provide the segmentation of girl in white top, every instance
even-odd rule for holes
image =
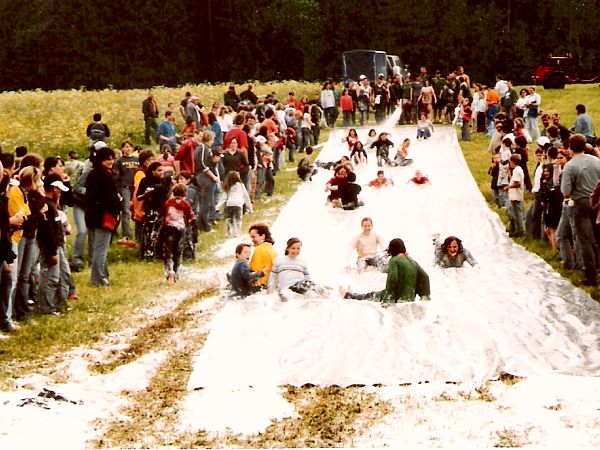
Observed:
[[[323,295],[325,293],[325,289],[316,285],[310,278],[306,262],[299,256],[302,245],[300,239],[294,237],[289,239],[286,244],[285,255],[276,258],[268,281],[268,292],[271,293],[277,291],[282,301],[287,301],[287,291],[291,291],[300,294],[305,294],[312,292]]]
[[[248,212],[253,213],[252,204],[248,193],[240,178],[239,172],[235,171],[228,172],[223,188],[223,192],[219,201],[215,209],[219,209],[225,204],[225,215],[228,235],[232,237],[236,237],[240,235],[242,221],[243,207],[246,206]]]

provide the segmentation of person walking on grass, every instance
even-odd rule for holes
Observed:
[[[161,221],[157,221],[157,226],[153,231],[152,239],[158,240],[159,233],[158,228],[162,226],[161,232],[163,241],[163,259],[167,283],[171,285],[179,279],[179,270],[184,237],[185,237],[186,228],[195,218],[194,212],[186,200],[187,188],[184,184],[176,184],[173,188],[173,198],[166,200],[160,213]]]

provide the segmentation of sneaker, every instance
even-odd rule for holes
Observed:
[[[167,277],[167,284],[169,285],[173,285],[175,281],[175,275],[174,273],[170,273]]]
[[[78,294],[74,293],[72,293],[68,295],[67,299],[70,300],[78,300],[79,298]]]
[[[117,243],[122,245],[128,242],[129,240],[129,238],[125,237],[122,238],[117,241]]]

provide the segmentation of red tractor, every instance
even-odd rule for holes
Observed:
[[[537,66],[534,70],[534,74],[532,78],[534,84],[543,85],[545,89],[563,89],[566,84],[581,83],[594,83],[600,81],[600,73],[589,79],[583,79],[580,75],[580,70],[579,63],[576,57],[568,53],[563,56],[558,56],[548,55],[544,64]]]

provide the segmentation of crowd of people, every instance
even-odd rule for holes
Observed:
[[[515,237],[526,236],[532,239],[547,240],[551,248],[559,253],[563,268],[583,270],[583,285],[596,286],[597,282],[599,223],[597,216],[600,187],[600,139],[596,138],[591,117],[587,115],[585,105],[579,103],[575,108],[577,116],[574,125],[569,129],[560,122],[560,112],[535,112],[535,119],[526,123],[512,111],[503,109],[495,115],[493,124],[494,130],[490,136],[489,150],[492,156],[492,161],[489,171],[494,201],[500,207],[506,209],[509,217],[508,235]],[[534,144],[535,165],[531,176],[528,168],[529,154],[528,144]],[[531,192],[532,200],[529,208],[525,211],[525,192]],[[537,110],[541,104],[541,97],[535,93]],[[534,87],[529,87],[530,94],[535,91]],[[530,102],[524,109],[533,108]],[[537,119],[539,113],[540,123]]]
[[[327,81],[319,94],[297,98],[292,91],[282,102],[274,92],[259,99],[250,84],[239,95],[231,85],[220,102],[205,107],[198,96],[188,92],[178,105],[169,102],[159,123],[158,103],[153,90],[142,103],[145,144],[156,148],[144,148],[126,140],[116,149],[108,148],[109,127],[96,112],[85,132],[90,144],[88,157],[82,162],[73,151],[66,162],[58,156],[42,158],[23,147],[1,153],[0,254],[2,265],[0,283],[0,331],[13,332],[17,321],[28,320],[33,313],[61,314],[78,295],[71,274],[89,265],[92,286],[109,286],[108,253],[113,236],[122,247],[136,247],[141,259],[162,258],[167,283],[177,282],[182,260],[193,260],[200,233],[210,233],[218,220],[226,220],[228,236],[240,236],[243,213],[251,212],[256,201],[268,201],[275,191],[275,175],[287,161],[294,162],[296,153],[302,154],[297,171],[302,180],[311,180],[317,170],[311,161],[312,148],[319,143],[321,126],[334,127],[341,111],[343,126],[368,123],[371,111],[380,123],[398,107],[402,109],[399,124],[417,124],[417,139],[428,139],[434,131],[433,124],[462,121],[462,139],[468,141],[470,130],[486,133],[490,140],[492,190],[497,204],[509,211],[509,235],[545,239],[559,251],[565,268],[582,268],[586,285],[596,285],[598,222],[596,216],[600,195],[600,144],[584,105],[576,105],[577,118],[571,130],[560,123],[560,114],[542,112],[542,100],[534,85],[517,93],[510,82],[498,74],[494,88],[473,83],[460,67],[443,79],[439,70],[431,78],[424,67],[416,77],[388,79],[380,75],[372,85],[363,75],[356,83],[348,82],[339,93],[334,82]],[[360,186],[353,181],[352,165],[367,162],[369,149],[373,149],[379,166],[406,166],[413,162],[407,155],[411,140],[406,138],[393,155],[388,133],[371,130],[363,144],[352,127],[345,139],[351,156],[323,168],[334,170],[326,188],[331,204],[349,209],[360,207]],[[241,262],[241,279],[253,281],[241,291],[248,293],[251,287],[267,286],[273,264],[250,264],[248,271]],[[278,266],[277,276],[298,257],[302,242],[290,241],[286,264]],[[267,229],[254,227],[255,249],[271,240]],[[536,142],[534,177],[528,173],[528,143]],[[309,277],[300,279],[284,277],[275,283],[292,286],[300,281],[313,290]],[[378,187],[393,183],[382,171],[372,183]],[[388,245],[388,257],[402,255],[403,244]],[[526,214],[523,207],[525,189],[533,193],[533,202]],[[248,260],[248,247],[242,246],[235,252],[239,260]],[[418,171],[410,182],[421,185],[430,181]],[[67,256],[66,235],[74,233],[72,253]],[[67,218],[66,209],[71,209],[74,229]]]

